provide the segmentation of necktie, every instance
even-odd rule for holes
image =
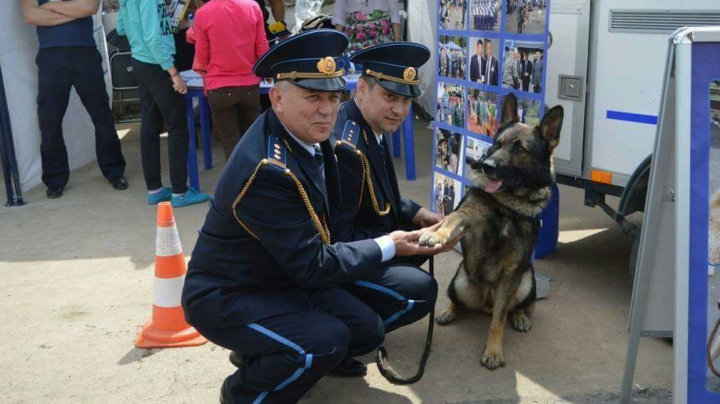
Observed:
[[[324,162],[323,154],[320,147],[318,145],[314,145],[315,152],[314,157],[320,168],[322,169]]]
[[[486,72],[485,77],[486,83],[484,84],[490,84],[489,73],[490,75],[490,66],[492,61],[492,57],[486,60]]]

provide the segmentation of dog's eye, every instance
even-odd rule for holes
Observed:
[[[513,149],[512,149],[514,153],[524,153],[528,151],[522,146],[521,142],[517,141],[513,144]]]

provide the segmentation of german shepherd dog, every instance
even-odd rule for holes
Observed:
[[[448,288],[448,293],[451,303],[435,321],[442,326],[452,322],[460,308],[479,310],[492,315],[487,343],[481,361],[481,365],[491,370],[504,366],[502,346],[506,318],[510,315],[513,328],[520,332],[528,332],[531,326],[528,316],[532,311],[536,297],[534,270],[530,259],[537,243],[540,225],[539,216],[550,200],[554,176],[551,153],[558,144],[564,114],[561,106],[556,106],[546,113],[539,126],[533,128],[520,122],[517,111],[517,100],[512,93],[503,99],[500,126],[492,146],[481,160],[472,165],[472,185],[457,210],[446,217],[440,228],[435,232],[424,232],[418,243],[427,246],[441,245],[465,232],[462,241],[463,259]]]

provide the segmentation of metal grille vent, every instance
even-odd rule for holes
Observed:
[[[610,10],[610,21],[609,32],[627,32],[664,34],[671,33],[682,27],[687,27],[720,25],[720,12],[716,11],[701,11],[685,10],[681,11],[673,10]]]

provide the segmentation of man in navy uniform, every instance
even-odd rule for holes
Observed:
[[[339,224],[340,195],[338,171],[329,138],[339,108],[341,91],[347,86],[335,62],[349,44],[346,36],[334,30],[315,30],[291,38],[278,44],[257,61],[253,72],[260,77],[273,77],[276,83],[270,93],[272,108],[261,115],[245,134],[231,156],[220,178],[193,253],[183,291],[182,302],[188,322],[212,342],[233,351],[242,357],[241,367],[223,382],[220,399],[224,403],[292,403],[297,401],[322,377],[338,368],[344,369],[346,358],[371,352],[383,342],[385,331],[384,321],[374,310],[341,287],[362,278],[372,278],[383,269],[382,264],[397,256],[437,253],[441,248],[424,249],[416,244],[421,232],[396,232],[376,238],[350,242],[337,242],[348,238],[335,230],[345,227]]]
[[[408,42],[398,42],[378,45],[357,52],[350,56],[350,62],[362,65],[362,74],[357,85],[357,95],[341,106],[333,134],[342,191],[341,224],[350,226],[339,233],[354,240],[384,236],[398,230],[415,230],[441,222],[442,217],[401,196],[392,158],[386,136],[396,131],[408,114],[412,100],[421,94],[416,70],[428,60],[430,52],[424,45]],[[383,264],[380,271],[365,275],[346,289],[371,307],[381,316],[387,333],[423,318],[434,306],[437,295],[437,285],[434,279],[418,267],[426,260],[427,256],[397,257]]]

